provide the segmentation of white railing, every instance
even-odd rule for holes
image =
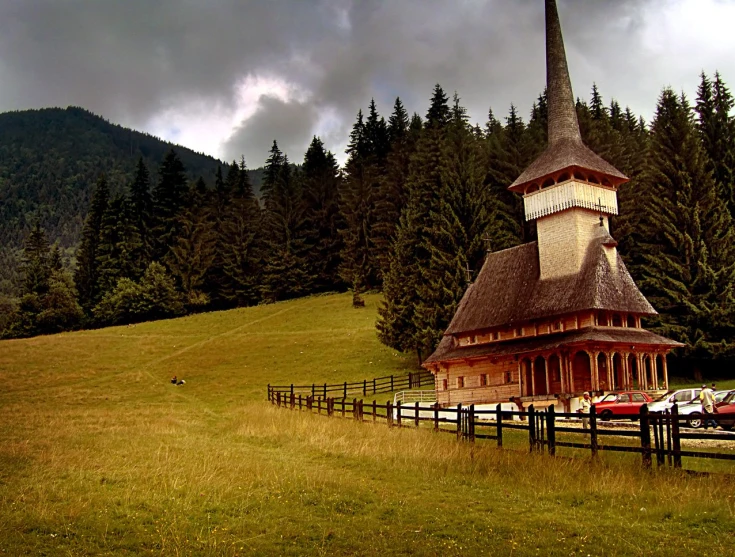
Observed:
[[[394,396],[394,404],[401,402],[400,404],[420,402],[436,402],[437,399],[435,390],[410,390],[408,391],[403,391],[397,392]]]

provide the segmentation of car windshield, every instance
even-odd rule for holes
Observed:
[[[613,394],[609,394],[605,396],[600,402],[614,402],[617,400],[618,396],[619,395]]]
[[[674,391],[667,391],[666,393],[662,395],[655,398],[654,400],[657,401],[663,401],[670,397],[673,393],[674,395]]]
[[[735,391],[727,391],[723,393],[722,392],[722,396],[723,397],[718,400],[717,401],[718,397],[717,394],[715,398],[717,402],[723,402],[730,403],[734,401],[735,399]],[[720,394],[719,392],[718,395]]]

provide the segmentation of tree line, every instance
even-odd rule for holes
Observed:
[[[31,335],[83,327],[130,323],[192,312],[272,302],[323,292],[351,290],[357,306],[364,291],[383,291],[377,327],[380,341],[398,350],[416,352],[420,360],[436,346],[469,282],[481,267],[486,254],[536,239],[534,222],[524,223],[522,198],[506,189],[546,146],[547,108],[545,92],[538,96],[526,123],[513,105],[501,120],[490,109],[485,126],[472,125],[457,93],[452,99],[436,85],[426,115],[409,114],[398,97],[387,120],[379,114],[374,100],[356,115],[342,169],[318,137],[314,137],[299,165],[292,164],[274,141],[265,166],[260,198],[255,197],[245,160],[218,169],[213,186],[199,179],[189,184],[182,162],[173,150],[166,155],[153,178],[142,159],[126,194],[111,195],[104,176],[98,180],[84,225],[73,273],[63,266],[57,246],[51,247],[37,224],[26,239],[22,267],[23,283],[21,299],[0,309],[0,323],[6,337]],[[620,215],[611,222],[620,251],[637,283],[661,315],[647,323],[651,329],[688,344],[680,355],[696,359],[731,356],[734,327],[735,247],[733,240],[735,137],[732,96],[720,75],[702,75],[695,103],[667,88],[661,92],[651,125],[614,100],[607,105],[595,85],[588,101],[576,101],[580,127],[585,143],[632,179],[619,190]]]

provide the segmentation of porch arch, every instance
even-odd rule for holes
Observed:
[[[592,384],[591,361],[590,356],[585,350],[580,350],[573,355],[572,362],[572,373],[574,388],[576,392],[585,391],[590,391],[592,388]]]

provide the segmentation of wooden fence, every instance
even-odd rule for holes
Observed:
[[[722,432],[701,432],[682,428],[681,424],[686,422],[688,416],[680,416],[676,405],[664,413],[649,413],[646,405],[642,406],[639,414],[621,415],[615,418],[638,421],[637,427],[628,429],[620,428],[600,427],[600,421],[593,406],[588,418],[588,428],[571,426],[570,420],[580,421],[579,413],[557,413],[551,405],[546,411],[536,411],[532,405],[525,411],[503,411],[499,403],[494,410],[478,410],[472,405],[441,408],[437,405],[392,403],[380,404],[356,399],[336,398],[286,393],[274,391],[271,402],[279,407],[310,412],[331,417],[349,418],[363,422],[384,422],[390,427],[419,427],[423,422],[437,432],[446,432],[456,435],[458,439],[473,442],[477,439],[496,441],[498,447],[503,447],[505,430],[522,430],[527,432],[529,452],[545,452],[555,457],[559,448],[587,449],[594,458],[604,451],[640,453],[643,466],[650,468],[654,460],[658,466],[682,467],[682,457],[689,457],[735,461],[735,453],[725,453],[685,450],[681,447],[681,439],[726,440],[732,443],[735,450],[735,437]],[[637,443],[625,445],[612,442],[615,437],[633,438]],[[571,436],[558,434],[575,434],[582,437],[580,441],[567,441]]]
[[[268,385],[268,401],[274,402],[277,395],[283,396],[300,395],[308,395],[313,398],[318,397],[325,399],[331,397],[338,398],[358,395],[364,397],[372,395],[428,386],[434,387],[434,377],[432,373],[427,371],[422,371],[400,376],[393,375],[350,383],[329,384],[293,385],[295,384],[276,386]]]

